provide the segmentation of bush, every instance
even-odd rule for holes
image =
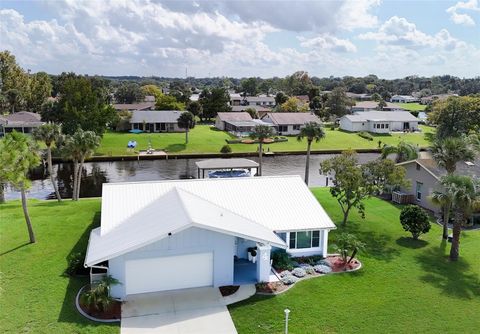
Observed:
[[[70,276],[74,276],[80,274],[87,274],[88,270],[84,267],[84,263],[85,255],[86,254],[79,252],[71,254],[67,259],[68,263],[67,269],[66,267],[65,274],[66,274]]]
[[[283,277],[281,281],[286,285],[290,285],[296,283],[298,280],[298,278],[294,276],[290,275]]]
[[[272,262],[274,267],[277,268],[286,269],[290,269],[292,266],[292,262],[291,258],[289,254],[287,254],[285,250],[278,250],[274,252],[273,252],[271,256]]]
[[[222,147],[220,151],[220,153],[224,154],[228,154],[232,152],[232,150],[230,146],[229,145],[226,145],[222,146]]]
[[[306,275],[306,271],[302,268],[300,267],[295,268],[292,272],[292,276],[293,275],[300,278],[305,276]]]
[[[321,265],[316,265],[314,268],[315,272],[320,273],[326,274],[331,272],[332,270],[329,266],[323,265],[319,264]]]
[[[359,136],[370,141],[373,141],[373,137],[370,133],[363,131],[361,132],[359,132],[358,135]]]
[[[96,309],[100,311],[104,311],[108,309],[114,300],[109,294],[110,286],[120,284],[118,280],[117,280],[111,276],[105,276],[100,282],[96,284],[91,286],[90,289],[84,292],[81,297],[82,301],[87,305]]]
[[[318,263],[315,264],[320,265],[321,265],[329,267],[331,267],[330,263],[327,260],[323,259],[316,262]]]
[[[409,111],[414,117],[418,117],[419,113],[419,111]]]
[[[404,230],[411,233],[413,239],[417,240],[420,235],[428,232],[431,227],[427,213],[423,209],[418,206],[414,205],[408,205],[402,209],[400,216],[400,222]]]

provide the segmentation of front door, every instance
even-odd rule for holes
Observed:
[[[160,123],[160,130],[163,131],[161,132],[166,131],[166,124],[164,123]]]
[[[404,122],[403,125],[403,129],[405,130],[409,130],[410,129],[409,122]]]

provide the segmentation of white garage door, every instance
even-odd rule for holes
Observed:
[[[130,260],[126,262],[126,283],[126,294],[134,294],[159,291],[198,287],[209,286],[213,285],[213,253],[199,253],[176,256],[154,258],[135,260]]]

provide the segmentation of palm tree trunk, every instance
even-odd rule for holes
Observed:
[[[450,208],[449,206],[442,209],[444,210],[443,217],[443,231],[442,238],[446,240],[447,238],[448,240],[448,223],[450,216]]]
[[[450,252],[450,260],[453,261],[457,261],[459,256],[459,245],[463,215],[461,214],[457,214],[455,218],[455,221],[453,227],[453,237]]]
[[[25,190],[23,182],[20,184],[22,208],[27,226],[30,242],[31,243],[35,243],[36,241],[31,222],[27,206],[27,202]]]
[[[47,148],[47,155],[48,173],[49,171],[51,181],[53,185],[56,197],[59,202],[61,202],[61,198],[57,184],[54,176],[53,173],[52,161],[51,148],[49,145]]]
[[[259,170],[258,175],[261,176],[262,176],[262,167],[263,149],[263,139],[260,139],[259,146]]]
[[[81,181],[82,175],[82,171],[84,163],[84,158],[82,158],[78,169],[77,186],[76,200],[79,200],[80,196]]]
[[[5,184],[2,182],[0,182],[0,204],[6,203],[5,202],[5,193],[3,192],[5,192],[4,188],[5,190]]]
[[[72,200],[75,201],[76,199],[77,187],[78,169],[78,163],[76,160],[73,162],[74,168],[73,175]]]
[[[312,143],[309,139],[307,142],[307,153],[306,158],[305,175],[305,182],[308,187],[309,179],[309,171],[310,157],[311,143]]]

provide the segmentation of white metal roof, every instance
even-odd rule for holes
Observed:
[[[231,158],[227,159],[218,158],[214,159],[201,160],[195,163],[198,169],[216,169],[237,168],[255,168],[259,166],[259,164],[253,160],[242,158]]]
[[[405,111],[391,112],[393,111],[371,111],[369,112],[361,112],[355,113],[351,115],[347,115],[343,116],[353,122],[358,122],[379,121],[395,121],[399,122],[418,121],[418,119],[409,112]]]

